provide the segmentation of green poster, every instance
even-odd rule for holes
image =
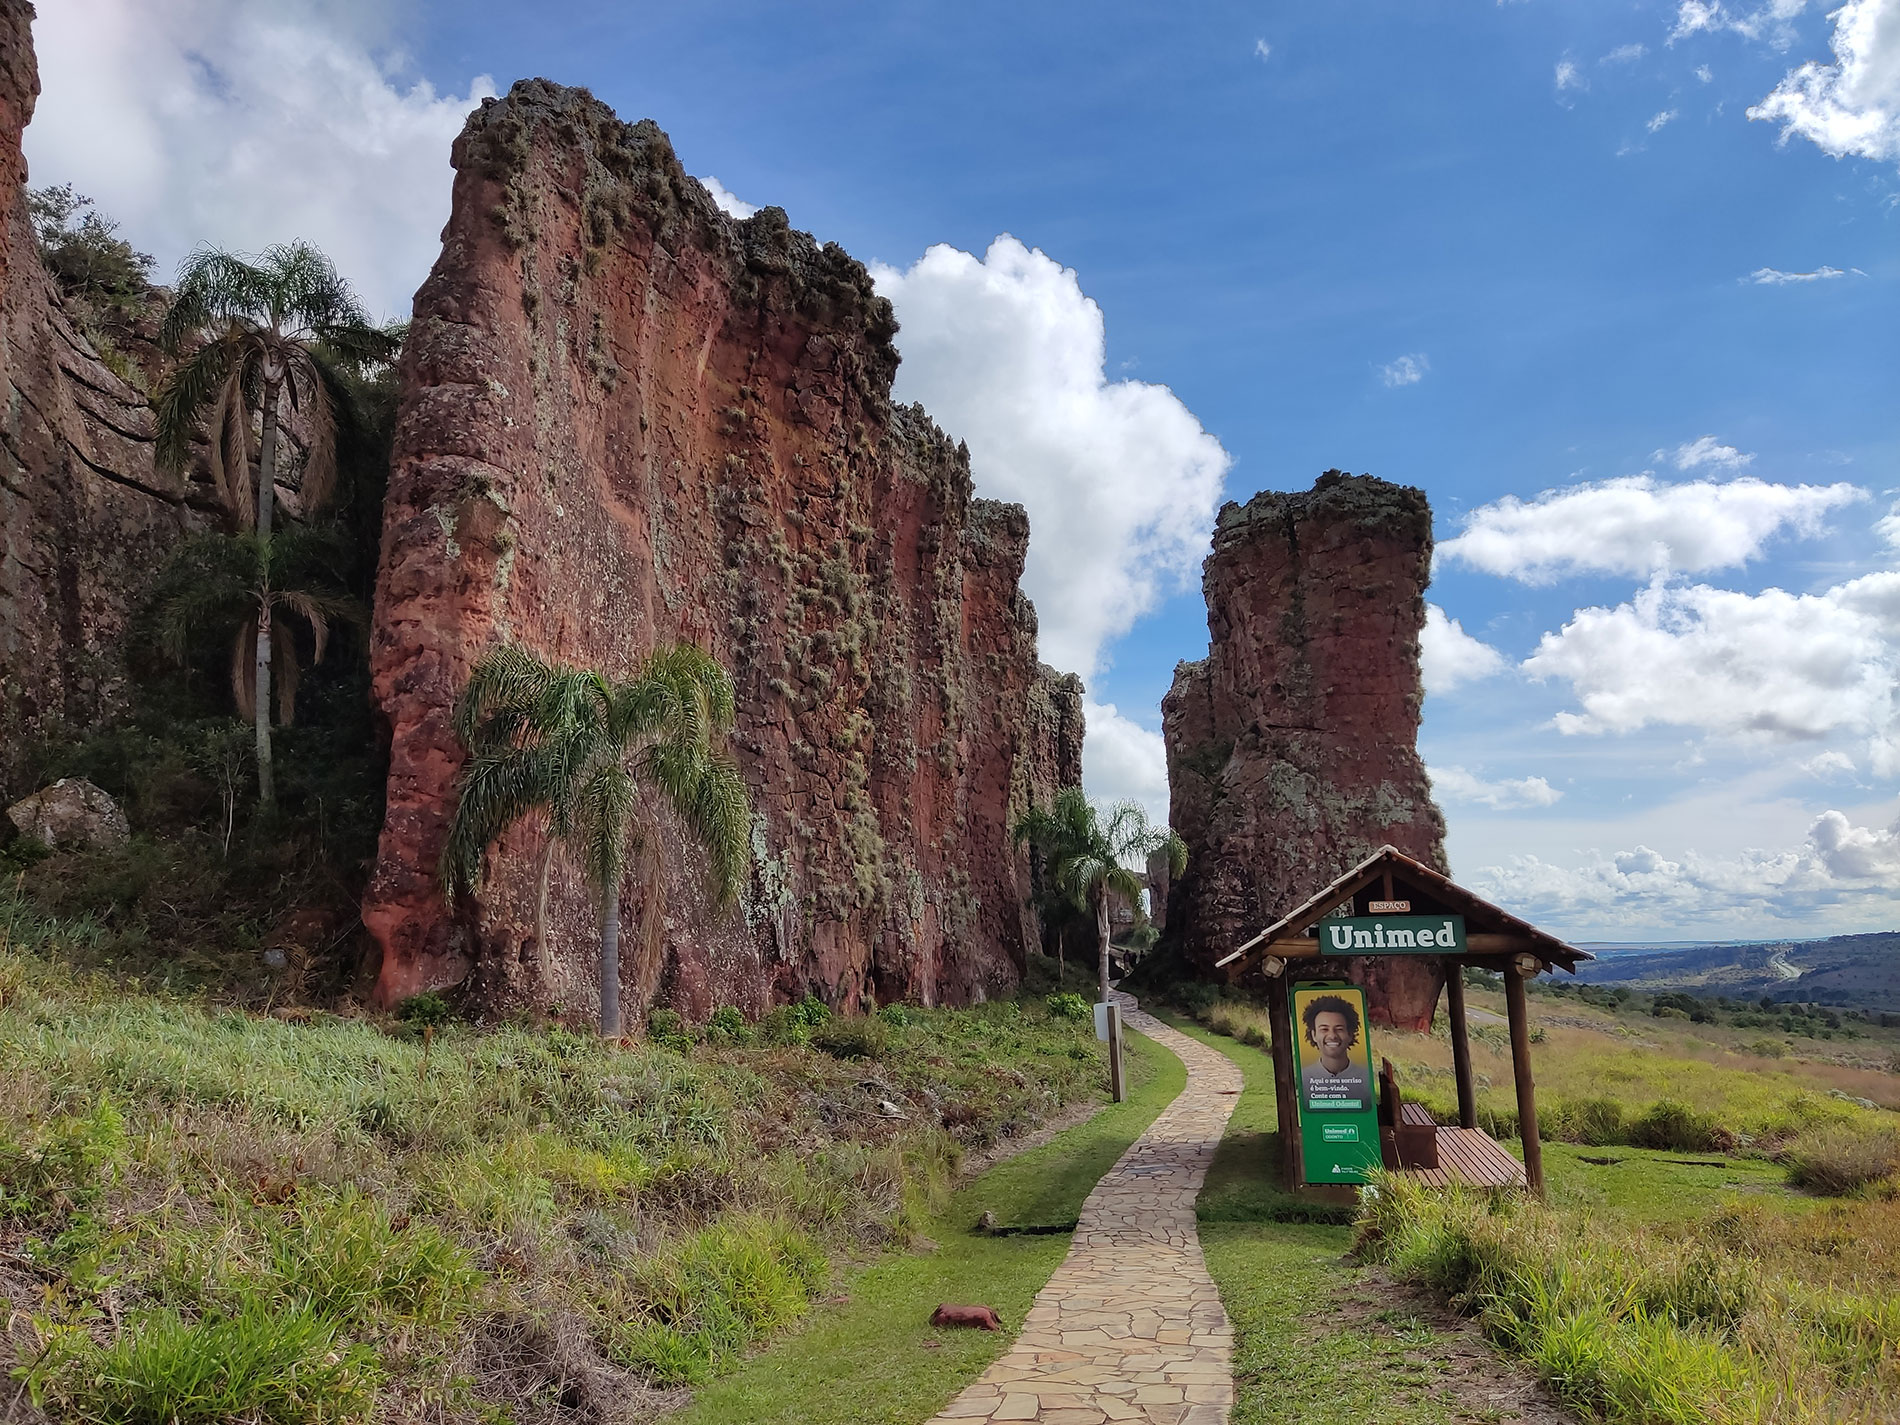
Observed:
[[[1305,1181],[1315,1183],[1363,1183],[1382,1163],[1364,991],[1357,986],[1319,986],[1296,988],[1291,997],[1299,1121]]]

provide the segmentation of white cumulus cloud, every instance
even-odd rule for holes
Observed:
[[[1553,81],[1555,91],[1560,100],[1570,91],[1587,89],[1588,84],[1578,66],[1570,58],[1563,58],[1554,66]]]
[[[1748,118],[1781,123],[1783,142],[1797,135],[1836,157],[1854,155],[1879,160],[1900,160],[1900,0],[1849,0],[1831,15],[1835,27],[1831,41],[1835,62],[1830,65],[1811,60],[1789,73],[1761,103],[1747,110]]]
[[[1886,515],[1876,522],[1875,531],[1882,540],[1895,551],[1900,552],[1900,504],[1895,504]]]
[[[1108,801],[1131,800],[1143,805],[1153,826],[1167,825],[1169,815],[1169,788],[1164,741],[1160,734],[1121,714],[1114,705],[1085,700],[1084,783],[1090,797]]]
[[[1434,767],[1428,769],[1434,793],[1440,800],[1476,804],[1495,810],[1513,810],[1554,805],[1564,794],[1542,777],[1488,780],[1459,766]]]
[[[1199,569],[1230,458],[1167,386],[1106,378],[1104,314],[1083,292],[1075,272],[1004,234],[980,258],[946,245],[933,246],[910,269],[875,268],[877,289],[893,301],[900,324],[897,399],[922,402],[943,428],[969,445],[975,484],[984,496],[1021,502],[1030,514],[1031,538],[1024,583],[1039,612],[1043,659],[1089,678],[1097,668],[1102,647]]]
[[[1840,811],[1830,810],[1812,822],[1804,844],[1780,849],[1753,849],[1726,856],[1703,855],[1691,848],[1669,855],[1643,844],[1616,853],[1586,852],[1578,865],[1557,865],[1533,855],[1516,856],[1473,872],[1468,881],[1477,891],[1522,915],[1566,930],[1577,939],[1604,938],[1622,927],[1695,924],[1761,938],[1804,931],[1820,912],[1844,907],[1877,914],[1890,902],[1900,869],[1900,822],[1888,828],[1857,826]]]
[[[372,48],[376,19],[366,8],[292,0],[265,6],[234,0],[58,0],[41,6],[34,29],[43,93],[25,141],[35,185],[70,182],[122,225],[123,236],[158,258],[161,278],[201,242],[245,252],[301,237],[326,251],[376,314],[407,317],[413,293],[433,263],[450,203],[449,147],[472,106],[495,91],[487,76],[472,78],[463,94],[438,94],[425,79],[407,77],[401,58]]]
[[[1836,279],[1848,275],[1866,275],[1858,268],[1845,270],[1825,265],[1810,271],[1786,271],[1768,267],[1758,268],[1742,281],[1756,285],[1782,285],[1806,283]]]
[[[1421,672],[1428,693],[1446,693],[1462,684],[1492,676],[1504,670],[1508,663],[1500,652],[1465,631],[1459,621],[1448,616],[1440,606],[1427,603],[1425,623],[1420,635]]]
[[[1425,353],[1414,353],[1401,356],[1380,368],[1382,383],[1389,388],[1397,388],[1417,384],[1430,372],[1430,362]]]
[[[1262,61],[1266,61],[1271,56],[1271,45],[1263,38],[1258,38],[1255,44],[1253,54]]]
[[[1779,49],[1786,49],[1797,36],[1791,21],[1806,9],[1808,0],[1771,0],[1751,10],[1732,9],[1720,0],[1680,0],[1676,22],[1667,42],[1671,44],[1699,33],[1731,32],[1753,41],[1760,41]]]
[[[759,205],[749,203],[737,197],[715,176],[707,175],[698,180],[708,191],[716,205],[724,212],[737,219],[749,218],[759,211]]]
[[[1647,473],[1546,492],[1529,501],[1511,495],[1470,513],[1459,536],[1438,546],[1441,556],[1491,573],[1531,583],[1549,583],[1561,575],[1590,572],[1647,576],[1660,571],[1692,573],[1740,565],[1759,555],[1770,539],[1785,532],[1809,537],[1821,532],[1826,513],[1865,497],[1861,487],[1845,483],[1822,487],[1779,485],[1750,476],[1718,483],[1704,480],[1671,485]]]
[[[1780,740],[1817,739],[1839,734],[1865,739],[1877,772],[1892,769],[1900,708],[1900,571],[1870,574],[1817,594],[1791,594],[1775,588],[1752,595],[1702,586],[1673,587],[1659,580],[1621,606],[1582,608],[1559,631],[1546,634],[1521,669],[1531,676],[1568,682],[1581,711],[1558,713],[1554,724],[1564,733],[1626,733],[1654,724],[1692,728],[1727,737]]]
[[[1629,43],[1617,47],[1608,52],[1598,62],[1602,64],[1634,63],[1644,57],[1648,52],[1646,46],[1640,43]]]
[[[1654,134],[1679,117],[1679,111],[1675,109],[1668,109],[1657,113],[1646,123],[1646,128],[1649,133]]]
[[[1753,453],[1745,453],[1733,446],[1721,443],[1714,435],[1706,435],[1677,447],[1673,452],[1657,451],[1652,458],[1661,461],[1667,459],[1679,470],[1685,471],[1707,466],[1723,470],[1735,470],[1753,462]]]

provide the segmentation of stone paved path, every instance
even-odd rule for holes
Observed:
[[[1174,1052],[1188,1068],[1188,1085],[1097,1185],[1083,1206],[1070,1253],[1038,1296],[1012,1349],[930,1422],[1033,1421],[1049,1425],[1094,1425],[1123,1421],[1168,1425],[1225,1425],[1233,1402],[1230,1324],[1204,1263],[1196,1228],[1194,1202],[1242,1086],[1242,1072],[1230,1060],[1134,1008],[1132,998],[1120,995],[1126,1023]]]

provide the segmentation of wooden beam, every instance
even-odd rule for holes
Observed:
[[[1459,1126],[1466,1129],[1477,1128],[1477,1117],[1462,966],[1455,962],[1447,962],[1447,1007],[1458,1099]]]
[[[1289,1191],[1299,1186],[1303,1179],[1300,1150],[1297,1108],[1297,1090],[1291,1034],[1290,997],[1287,978],[1279,975],[1268,981],[1268,1002],[1271,1036],[1270,1052],[1274,1068],[1276,1107],[1279,1142],[1282,1150],[1284,1187]]]
[[[1523,975],[1514,965],[1504,970],[1504,976],[1520,1134],[1529,1188],[1540,1197],[1545,1193],[1528,1032],[1526,994]]]

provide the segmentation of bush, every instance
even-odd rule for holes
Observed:
[[[453,1018],[453,1011],[446,999],[436,992],[425,992],[410,996],[401,1001],[396,1011],[396,1017],[401,1021],[419,1028],[436,1028],[448,1022]]]
[[[683,1053],[689,1052],[693,1046],[694,1039],[689,1027],[681,1014],[670,1009],[655,1009],[648,1015],[648,1035],[650,1042]]]
[[[154,1310],[132,1319],[108,1345],[96,1345],[81,1327],[58,1328],[25,1375],[35,1404],[65,1418],[142,1425],[219,1425],[236,1420],[267,1420],[288,1425],[316,1425],[363,1417],[371,1405],[376,1371],[369,1349],[337,1340],[337,1327],[309,1309],[275,1310],[253,1301],[238,1315],[189,1323],[174,1311]]]
[[[1591,1146],[1619,1145],[1628,1141],[1623,1106],[1616,1100],[1605,1097],[1577,1100],[1556,1100],[1540,1118],[1540,1137]]]
[[[1655,1103],[1629,1125],[1627,1143],[1631,1146],[1689,1152],[1727,1152],[1736,1146],[1736,1136],[1711,1117],[1677,1101],[1664,1099]]]
[[[1050,994],[1045,998],[1045,1005],[1049,1013],[1056,1018],[1074,1021],[1086,1021],[1092,1017],[1092,1005],[1081,994],[1070,992]]]
[[[743,1012],[735,1006],[723,1006],[713,1013],[706,1025],[707,1037],[739,1044],[749,1044],[755,1036],[752,1029]]]
[[[146,291],[154,260],[115,235],[119,224],[90,209],[94,200],[76,193],[71,184],[28,190],[28,206],[42,260],[65,290],[110,299],[124,300]]]
[[[1829,1124],[1802,1134],[1785,1153],[1790,1184],[1829,1196],[1844,1195],[1900,1174],[1900,1133],[1890,1129],[1869,1130],[1843,1124]]]
[[[884,1006],[877,1011],[878,1018],[890,1026],[897,1028],[909,1027],[913,1021],[913,1016],[907,1007],[899,1002]]]
[[[879,1057],[889,1047],[890,1028],[880,1020],[869,1017],[835,1019],[814,1029],[811,1036],[812,1046],[838,1059],[871,1059]]]

